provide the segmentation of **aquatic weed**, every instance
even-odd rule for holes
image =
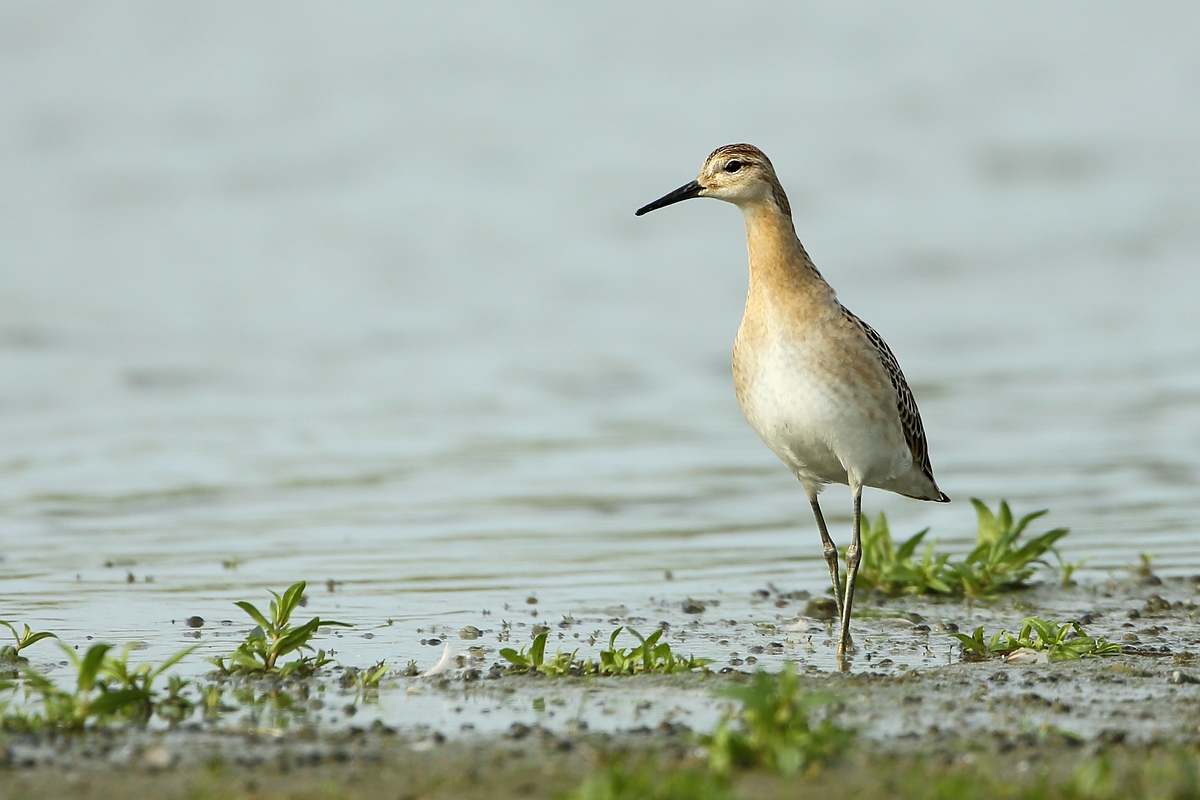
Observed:
[[[995,656],[1004,656],[1023,648],[1037,652],[1046,652],[1050,661],[1076,660],[1088,657],[1100,657],[1122,654],[1121,645],[1109,642],[1102,637],[1094,638],[1087,636],[1078,622],[1054,623],[1035,617],[1029,617],[1024,620],[1016,637],[1006,630],[999,631],[986,640],[981,625],[971,634],[954,633],[948,634],[960,642],[964,658],[984,659]]]
[[[368,696],[377,695],[382,680],[388,669],[386,662],[381,661],[370,667],[361,669],[353,667],[346,667],[343,672],[339,683],[343,689],[354,689],[356,699],[362,699]]]
[[[567,800],[735,800],[737,796],[726,780],[706,770],[693,768],[675,769],[667,768],[651,759],[643,759],[636,763],[623,759],[613,759],[608,762],[603,769],[586,778],[582,784],[566,796]]]
[[[1044,510],[1032,512],[1015,521],[1007,502],[1002,500],[995,514],[980,499],[972,498],[978,520],[975,548],[961,560],[954,560],[950,555],[936,553],[932,544],[926,544],[919,560],[914,556],[929,530],[922,530],[897,546],[892,539],[885,514],[880,513],[873,524],[863,518],[861,536],[863,548],[858,580],[859,588],[878,590],[890,596],[932,594],[977,598],[1024,587],[1039,566],[1046,566],[1046,553],[1055,553],[1054,544],[1069,533],[1066,528],[1052,529],[1024,542],[1019,541],[1029,524],[1048,512]],[[1079,564],[1064,564],[1059,557],[1064,582]]]
[[[857,585],[869,589],[876,589],[892,596],[904,594],[950,594],[955,590],[947,581],[947,562],[951,556],[944,554],[935,554],[932,542],[925,546],[920,561],[914,559],[914,554],[928,532],[927,528],[915,534],[897,547],[893,541],[885,514],[880,511],[873,524],[864,517],[861,530],[862,557]]]
[[[58,638],[56,634],[47,631],[33,632],[28,624],[23,624],[23,632],[19,634],[14,623],[4,620],[0,620],[0,624],[9,629],[14,639],[14,644],[0,647],[0,661],[16,662],[22,660],[21,651],[42,640],[50,638]]]
[[[1043,556],[1053,548],[1054,544],[1068,533],[1067,528],[1056,528],[1041,534],[1022,544],[1018,542],[1029,523],[1047,513],[1045,509],[1026,514],[1014,523],[1012,514],[1006,501],[1000,501],[998,513],[994,513],[980,500],[972,498],[978,519],[977,543],[975,549],[962,561],[948,564],[964,595],[978,597],[1005,590],[1024,587],[1039,565],[1044,565]]]
[[[632,628],[617,627],[610,636],[608,650],[601,650],[598,673],[608,675],[664,674],[683,673],[705,668],[713,660],[691,656],[685,658],[674,655],[669,643],[660,641],[664,631],[660,628],[646,638]],[[616,639],[624,629],[639,640],[639,645],[626,649],[616,647]]]
[[[499,655],[510,663],[510,671],[532,672],[553,676],[561,676],[571,674],[580,674],[585,664],[575,658],[576,650],[569,654],[559,652],[548,663],[545,658],[545,649],[549,631],[541,631],[535,635],[529,648],[523,648],[518,651],[511,648],[500,648]]]
[[[133,646],[128,644],[119,657],[108,656],[112,646],[105,643],[93,644],[81,657],[74,649],[60,643],[75,669],[75,687],[73,691],[62,690],[50,679],[28,666],[23,666],[26,700],[36,697],[41,702],[28,710],[21,708],[11,714],[6,706],[3,727],[11,729],[38,730],[44,728],[81,729],[92,723],[103,723],[112,721],[145,722],[154,714],[156,693],[152,686],[157,677],[195,649],[182,650],[157,667],[147,664],[131,668],[127,660]]]
[[[790,661],[778,675],[770,675],[761,671],[756,672],[749,686],[732,687],[717,693],[741,702],[740,710],[723,720],[711,734],[701,738],[709,750],[709,767],[718,775],[728,775],[734,767],[764,767],[785,774],[815,769],[843,752],[855,735],[855,730],[841,727],[834,719],[837,699],[829,694],[804,691]]]
[[[271,591],[273,598],[269,606],[270,618],[261,613],[254,605],[246,601],[236,601],[236,605],[248,614],[257,624],[232,654],[208,659],[222,675],[271,675],[281,677],[310,675],[317,669],[331,662],[324,650],[317,650],[314,656],[301,656],[281,666],[277,663],[280,658],[294,652],[315,650],[309,643],[321,626],[353,627],[347,623],[326,620],[316,617],[297,627],[291,627],[290,617],[300,603],[307,583],[302,580],[292,585],[281,595]]]
[[[586,675],[628,676],[644,674],[677,674],[706,668],[712,659],[676,656],[669,643],[660,641],[663,634],[662,628],[645,637],[635,630],[623,626],[615,629],[609,637],[607,649],[599,651],[599,660],[576,658],[577,650],[567,654],[560,651],[552,659],[547,659],[545,653],[548,631],[542,631],[536,635],[528,649],[514,650],[510,648],[502,648],[499,653],[510,665],[510,671],[529,671],[551,676]],[[633,647],[621,648],[616,645],[617,638],[625,629],[640,642]]]

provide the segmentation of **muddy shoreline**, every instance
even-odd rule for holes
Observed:
[[[854,776],[866,765],[892,760],[901,773],[918,765],[976,763],[1059,767],[1104,754],[1156,753],[1165,748],[1187,752],[1200,745],[1200,624],[1196,620],[1195,580],[1149,578],[1078,587],[1046,585],[973,605],[922,598],[876,599],[855,624],[859,652],[848,674],[823,668],[833,644],[827,623],[795,611],[819,612],[819,603],[771,589],[717,602],[688,599],[615,617],[563,614],[562,641],[573,641],[572,628],[611,624],[663,626],[677,651],[714,657],[709,673],[608,678],[503,674],[485,668],[495,651],[489,643],[463,642],[463,658],[438,677],[390,677],[375,697],[351,697],[336,688],[335,672],[308,682],[305,703],[274,704],[212,721],[146,729],[106,728],[78,734],[0,734],[0,784],[6,797],[108,797],[137,790],[156,796],[222,796],[268,786],[275,796],[369,796],[401,785],[414,787],[411,796],[558,796],[619,752],[696,765],[702,756],[695,734],[707,733],[732,705],[714,693],[745,680],[752,669],[778,670],[786,660],[796,663],[806,688],[839,697],[838,720],[859,733],[850,755],[827,768],[826,774]],[[1081,621],[1089,634],[1122,643],[1127,652],[1115,657],[1025,664],[962,660],[948,631],[1015,629],[1021,618],[1035,614],[1049,619]],[[520,638],[520,629],[509,627],[509,640]]]

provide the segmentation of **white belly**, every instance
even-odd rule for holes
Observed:
[[[816,349],[802,341],[754,348],[749,354],[735,348],[735,372],[740,372],[739,402],[748,421],[768,447],[808,487],[815,491],[827,483],[855,483],[889,488],[892,479],[908,472],[913,461],[900,427],[894,391],[880,367],[874,376],[871,369],[849,365],[833,351]]]

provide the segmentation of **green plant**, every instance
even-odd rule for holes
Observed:
[[[616,639],[624,628],[619,626],[610,636],[608,649],[600,652],[600,660],[596,670],[603,675],[670,674],[689,672],[703,668],[712,663],[711,659],[689,656],[685,658],[675,656],[668,642],[660,642],[663,632],[661,628],[655,631],[649,637],[644,637],[634,629],[628,628],[629,633],[639,640],[639,645],[626,649],[616,647]]]
[[[167,696],[155,704],[155,709],[159,716],[172,722],[179,722],[186,718],[196,707],[196,703],[183,696],[183,690],[192,683],[177,675],[170,675],[167,679]]]
[[[1054,549],[1053,553],[1058,563],[1061,576],[1061,584],[1064,588],[1076,585],[1076,582],[1073,577],[1074,573],[1088,561],[1088,559],[1072,562],[1066,562],[1058,552]]]
[[[920,561],[914,559],[914,553],[930,529],[925,529],[915,534],[897,547],[893,541],[885,514],[880,511],[873,525],[865,517],[861,523],[862,557],[857,585],[865,589],[876,589],[892,596],[904,594],[950,594],[954,591],[946,579],[948,554],[935,554],[932,542],[925,546]]]
[[[543,631],[535,635],[529,648],[523,648],[518,651],[511,648],[501,648],[499,655],[509,662],[511,671],[525,671],[557,676],[572,674],[580,674],[586,667],[585,663],[575,658],[576,650],[569,654],[558,652],[554,658],[547,662],[545,658],[545,649],[548,636],[548,631]]]
[[[678,769],[665,768],[650,758],[631,763],[620,759],[610,761],[603,769],[591,775],[578,787],[567,795],[568,800],[733,800],[737,797],[727,781],[704,770],[692,768]]]
[[[749,685],[725,689],[717,694],[740,701],[741,710],[721,721],[711,735],[701,738],[709,749],[709,766],[717,775],[728,775],[734,767],[764,767],[786,774],[817,768],[843,751],[855,735],[853,730],[841,727],[834,719],[836,699],[828,694],[804,692],[800,687],[799,678],[789,662],[782,672],[774,676],[760,671],[755,673]],[[823,712],[814,724],[819,711]]]
[[[1039,652],[1046,651],[1050,661],[1076,660],[1082,658],[1118,655],[1123,651],[1119,644],[1109,642],[1102,637],[1094,638],[1087,636],[1078,622],[1054,623],[1035,617],[1031,617],[1024,620],[1016,637],[1006,630],[999,631],[986,640],[981,625],[970,635],[955,633],[948,634],[960,642],[964,657],[980,659],[1005,655],[1022,648]]]
[[[18,633],[16,626],[8,621],[0,620],[0,624],[9,629],[14,639],[14,645],[6,645],[0,648],[0,661],[6,661],[15,662],[22,659],[21,651],[41,640],[49,638],[58,638],[55,633],[43,631],[34,633],[28,624],[23,624],[23,633]]]
[[[885,515],[880,513],[873,524],[863,518],[861,525],[862,556],[857,587],[865,589],[874,589],[892,596],[907,594],[935,594],[971,597],[975,598],[1024,587],[1039,565],[1045,565],[1044,556],[1053,550],[1054,544],[1069,532],[1064,527],[1050,530],[1022,543],[1020,539],[1030,522],[1048,512],[1042,510],[1026,515],[1015,523],[1007,502],[1001,501],[997,512],[993,513],[981,500],[971,498],[979,519],[975,548],[961,560],[955,561],[950,555],[936,553],[932,544],[926,544],[919,560],[915,555],[929,529],[922,530],[897,546],[892,538]],[[1065,582],[1079,564],[1063,564],[1059,557]]]
[[[345,669],[340,680],[341,686],[346,689],[354,688],[357,696],[361,697],[369,693],[378,691],[382,679],[385,675],[388,668],[386,663],[381,661],[369,668],[361,669],[350,667]]]
[[[1007,502],[1001,500],[998,513],[994,514],[981,500],[971,498],[978,517],[977,545],[964,560],[949,565],[964,595],[977,597],[1024,586],[1039,564],[1045,564],[1042,557],[1052,549],[1055,543],[1069,532],[1066,528],[1057,528],[1041,534],[1021,545],[1018,541],[1029,523],[1047,513],[1045,509],[1025,515],[1015,523]]]
[[[154,692],[152,687],[155,680],[167,670],[195,650],[196,646],[186,648],[174,654],[156,668],[147,663],[131,667],[128,660],[133,650],[139,643],[130,641],[123,649],[119,658],[107,655],[101,661],[99,671],[105,688],[114,687],[117,692],[127,691],[138,694],[139,702],[124,709],[131,716],[141,718],[149,718],[154,709]],[[177,693],[183,688],[178,677],[172,676]]]
[[[270,619],[250,603],[242,600],[235,603],[257,623],[233,654],[209,659],[223,675],[242,675],[307,676],[330,662],[324,650],[317,650],[314,656],[301,656],[281,666],[278,662],[280,658],[294,652],[314,650],[309,643],[321,626],[353,627],[349,624],[315,617],[295,628],[290,623],[291,616],[300,603],[307,583],[301,581],[290,586],[282,596],[272,591],[273,599],[269,605]]]
[[[633,629],[627,629],[639,641],[638,645],[627,649],[616,647],[616,639],[625,628],[619,627],[610,634],[608,649],[599,652],[599,660],[576,658],[576,650],[569,654],[558,652],[553,659],[546,660],[545,651],[548,634],[545,630],[535,636],[529,648],[518,651],[511,648],[502,648],[499,653],[510,665],[510,670],[534,672],[552,676],[579,675],[602,675],[621,676],[643,674],[669,674],[687,672],[704,668],[711,660],[690,656],[686,658],[675,656],[668,642],[660,642],[663,631],[659,629],[646,638]]]
[[[80,729],[91,723],[102,723],[114,720],[146,722],[155,710],[153,681],[195,648],[188,648],[174,655],[157,668],[144,664],[131,669],[127,661],[133,645],[126,646],[119,658],[108,656],[111,646],[103,643],[93,644],[81,657],[74,649],[60,644],[75,669],[75,687],[73,691],[63,690],[48,678],[27,666],[23,668],[27,695],[40,698],[40,708],[35,707],[30,712],[6,715],[4,725],[10,728],[40,729],[45,727]]]

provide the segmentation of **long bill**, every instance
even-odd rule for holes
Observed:
[[[697,197],[704,188],[697,181],[693,181],[642,207],[635,212],[635,216],[641,216],[651,211],[689,199]]]

